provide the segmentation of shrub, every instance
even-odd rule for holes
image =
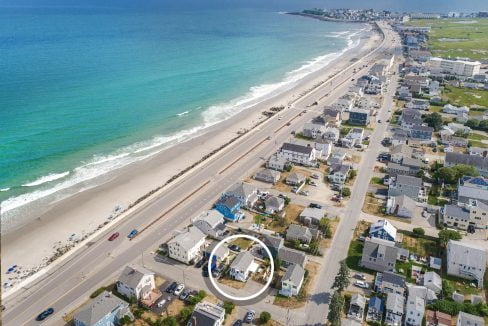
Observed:
[[[344,187],[342,190],[342,195],[345,197],[349,197],[351,195],[351,191],[348,187]]]
[[[266,324],[270,319],[271,321],[271,314],[269,312],[265,311],[261,312],[261,313],[259,318],[261,323]]]
[[[420,227],[417,227],[413,229],[413,231],[414,235],[418,236],[422,236],[425,235],[425,231],[424,229]]]
[[[227,314],[231,314],[234,308],[235,308],[235,304],[233,302],[227,301],[225,303],[224,301],[223,308],[225,309],[225,313]]]
[[[106,287],[100,287],[100,288],[94,291],[90,296],[91,299],[92,297],[92,299],[96,297],[106,290]]]

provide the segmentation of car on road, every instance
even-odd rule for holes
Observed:
[[[242,321],[241,320],[237,320],[231,325],[234,326],[241,326],[242,325]]]
[[[367,279],[366,278],[364,274],[362,273],[356,273],[354,276],[356,279],[363,280],[363,281]]]
[[[173,293],[175,294],[173,295],[179,296],[185,288],[185,286],[184,285],[180,283],[176,288]]]
[[[300,191],[299,194],[304,196],[308,196],[309,194],[309,192],[307,191]]]
[[[317,186],[317,183],[315,181],[311,181],[310,180],[309,185],[313,186]]]
[[[177,282],[173,282],[172,284],[167,287],[165,291],[168,293],[172,293],[174,291],[178,284]]]
[[[242,251],[240,250],[242,249],[238,246],[233,244],[234,245],[230,245],[228,248],[233,251],[238,252]]]
[[[378,121],[378,123],[381,123],[382,122],[380,118]]]
[[[128,238],[131,239],[135,237],[138,233],[139,232],[135,229],[134,229],[128,234]]]
[[[119,236],[119,232],[116,232],[112,234],[108,239],[109,241],[113,241],[114,240]]]
[[[316,208],[321,209],[322,207],[321,205],[314,203],[310,203],[309,206],[311,208]]]
[[[359,287],[365,289],[369,289],[369,284],[367,282],[361,281],[356,281],[354,284],[354,286]]]
[[[319,175],[314,173],[314,174],[311,175],[311,178],[315,179],[319,179],[320,176]]]
[[[54,309],[52,308],[48,308],[39,314],[36,318],[37,321],[42,321],[44,320],[52,314],[54,313]]]
[[[291,124],[289,121],[286,125],[286,126],[290,126]]]
[[[244,320],[244,322],[251,324],[252,323],[256,313],[255,312],[254,310],[249,310],[246,314]]]

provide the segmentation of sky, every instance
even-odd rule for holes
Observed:
[[[433,12],[443,12],[456,11],[465,12],[488,11],[488,0],[377,0],[0,0],[0,7],[18,6],[37,7],[51,6],[84,7],[104,7],[125,8],[174,10],[179,9],[183,10],[191,8],[195,9],[204,8],[233,8],[237,7],[241,8],[246,7],[281,10],[285,11],[306,9],[315,7],[322,8],[369,8],[390,10],[394,11]]]

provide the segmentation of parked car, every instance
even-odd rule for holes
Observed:
[[[360,280],[364,280],[362,281],[366,280],[365,275],[362,273],[357,273],[353,276],[356,278]]]
[[[367,282],[361,281],[357,281],[354,283],[354,287],[355,286],[365,289],[369,289],[369,284]]]
[[[180,300],[185,301],[190,294],[192,292],[188,289],[186,289],[180,294],[179,298]]]
[[[233,251],[238,252],[242,251],[241,250],[241,248],[239,246],[235,245],[230,245],[228,248]]]
[[[54,309],[52,308],[48,308],[39,314],[36,318],[37,321],[42,321],[44,320],[52,314],[54,313]]]
[[[116,232],[112,234],[108,239],[109,241],[113,241],[114,240],[119,236],[119,232]]]
[[[316,208],[321,209],[322,207],[321,205],[314,203],[310,203],[309,206],[311,208]]]
[[[244,322],[251,324],[254,318],[256,313],[255,312],[254,310],[249,310],[246,314],[244,320]]]
[[[184,285],[180,283],[176,288],[173,293],[175,294],[173,295],[179,296],[185,288],[185,286]]]
[[[319,175],[314,173],[314,174],[311,175],[311,178],[315,179],[319,179],[320,176]]]
[[[312,186],[317,186],[317,183],[315,181],[311,181],[308,183]]]
[[[165,291],[168,293],[172,293],[176,288],[178,284],[177,282],[173,282],[172,284],[167,287]]]
[[[207,258],[203,257],[196,263],[195,267],[200,268],[201,268],[206,261],[206,259]]]
[[[308,196],[309,195],[309,191],[300,191],[299,194],[304,196]]]
[[[241,326],[242,325],[242,321],[241,320],[237,320],[231,325],[234,326]]]
[[[128,238],[131,239],[135,237],[138,233],[139,232],[135,229],[134,229],[128,234]]]

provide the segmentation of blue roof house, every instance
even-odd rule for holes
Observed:
[[[367,315],[367,321],[372,321],[381,322],[384,310],[384,302],[378,297],[372,297],[369,302],[368,306]]]
[[[243,215],[240,211],[241,204],[239,200],[233,196],[226,196],[221,198],[217,201],[215,205],[215,209],[223,215],[225,219],[234,222],[239,221]]]
[[[371,237],[377,238],[390,241],[396,241],[397,230],[396,229],[388,220],[384,219],[383,220],[379,220],[375,223],[370,226],[369,235]]]

